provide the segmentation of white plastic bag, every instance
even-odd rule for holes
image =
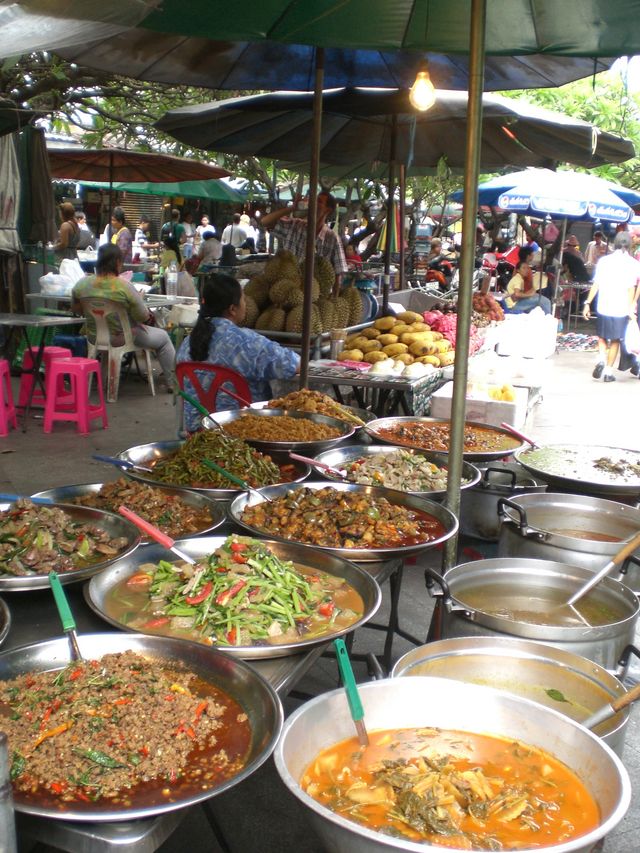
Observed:
[[[628,352],[636,355],[640,354],[640,330],[638,323],[635,319],[630,319],[626,327],[624,342],[625,348]]]
[[[39,277],[39,281],[42,294],[60,296],[66,296],[70,295],[74,285],[74,282],[66,276],[50,272],[43,276]]]
[[[60,275],[67,277],[74,284],[86,275],[77,259],[63,259],[60,264],[60,270],[59,268]]]

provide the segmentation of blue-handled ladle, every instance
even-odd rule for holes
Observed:
[[[132,470],[130,469],[141,471],[147,473],[152,473],[152,469],[120,458],[97,454],[93,454],[92,458],[97,461],[107,463],[124,470]]]

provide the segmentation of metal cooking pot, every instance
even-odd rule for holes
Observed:
[[[572,841],[546,847],[544,853],[586,853],[621,821],[630,803],[630,783],[628,774],[619,758],[599,738],[564,715],[526,699],[486,687],[438,678],[417,677],[402,679],[388,679],[359,685],[367,727],[371,730],[433,726],[442,728],[494,734],[517,739],[548,751],[562,761],[582,779],[599,805],[601,823],[598,829]],[[443,848],[382,835],[337,815],[302,791],[298,781],[308,766],[320,751],[355,734],[344,690],[336,690],[317,697],[303,705],[287,719],[274,754],[277,769],[285,785],[308,809],[307,815],[327,850],[337,853],[365,853],[402,850],[414,853],[435,853]]]
[[[498,512],[502,520],[497,554],[507,557],[530,557],[556,561],[582,567],[592,572],[597,571],[619,551],[622,542],[640,530],[640,509],[613,501],[581,495],[553,494],[524,494],[511,499],[501,499],[498,503]],[[640,591],[640,570],[627,561],[622,566],[624,583],[632,589]],[[603,541],[576,536],[580,531],[611,537],[615,541]]]
[[[425,567],[425,576],[433,596],[443,598],[434,615],[434,623],[442,622],[436,639],[473,636],[504,635],[537,640],[583,656],[610,670],[614,670],[626,647],[633,642],[635,627],[640,610],[640,604],[635,594],[618,581],[606,578],[589,593],[591,602],[613,615],[607,624],[591,627],[579,625],[575,627],[539,625],[476,609],[467,598],[480,587],[490,587],[493,602],[517,610],[526,609],[528,601],[534,597],[547,598],[550,587],[559,591],[558,601],[566,600],[593,575],[588,570],[570,565],[546,560],[496,558],[461,564],[448,570],[443,577],[430,568]],[[440,589],[435,590],[432,580]]]
[[[624,695],[626,691],[620,680],[606,670],[583,657],[545,644],[516,638],[490,637],[465,637],[438,641],[415,648],[401,657],[393,668],[391,676],[434,676],[493,687],[538,702],[580,722],[605,705]],[[595,732],[621,757],[629,714],[628,706],[595,728]]]
[[[508,498],[516,494],[545,492],[548,484],[535,478],[517,463],[494,462],[489,464],[482,474],[482,478],[478,483],[461,493],[460,522],[460,532],[464,535],[487,541],[498,541],[500,523],[497,509],[499,498]]]

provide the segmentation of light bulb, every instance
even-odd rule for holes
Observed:
[[[414,83],[409,92],[409,99],[413,107],[420,111],[425,111],[432,107],[436,100],[436,93],[427,68],[425,67],[418,72]]]

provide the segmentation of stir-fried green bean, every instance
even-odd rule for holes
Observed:
[[[162,482],[183,485],[229,489],[231,484],[227,478],[203,464],[202,459],[209,459],[247,482],[254,488],[278,483],[281,479],[281,473],[278,467],[269,456],[262,454],[241,440],[227,436],[215,431],[204,431],[190,436],[179,450],[167,457],[161,459],[154,465],[152,477]]]

